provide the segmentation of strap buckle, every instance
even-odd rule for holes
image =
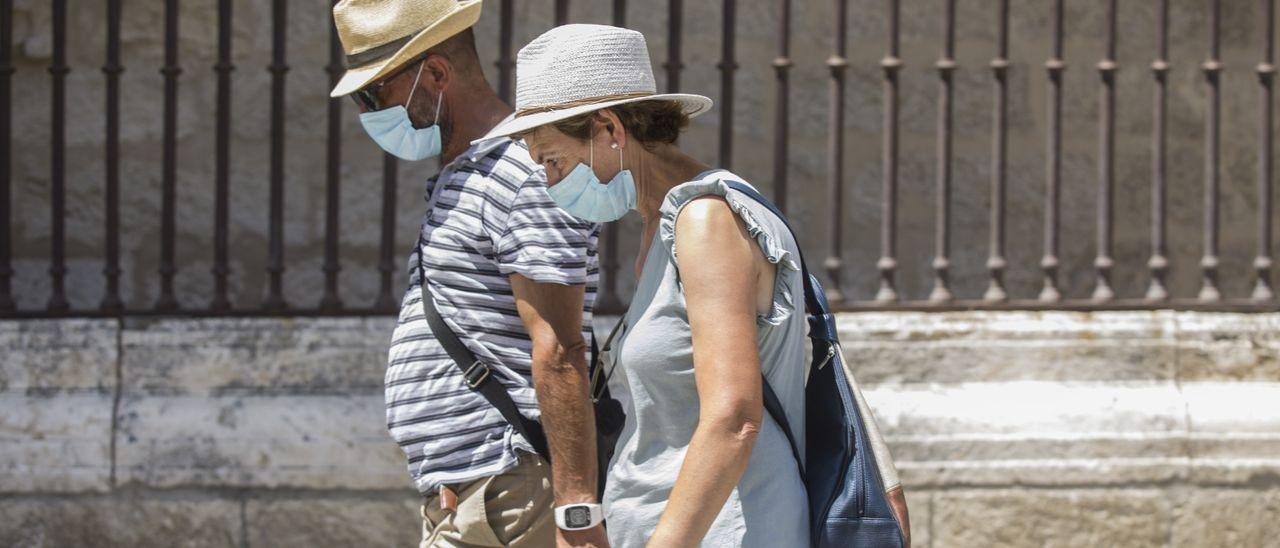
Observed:
[[[472,390],[476,389],[488,379],[490,375],[490,368],[479,360],[475,360],[464,372],[464,377],[467,384]]]
[[[835,344],[828,344],[827,352],[821,361],[817,364],[816,369],[819,370],[823,369],[834,358],[836,351]]]

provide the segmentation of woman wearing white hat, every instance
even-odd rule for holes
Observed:
[[[610,469],[603,504],[610,541],[615,546],[808,546],[807,496],[790,445],[779,425],[762,410],[763,375],[779,398],[800,448],[804,448],[804,340],[803,287],[798,264],[798,247],[781,219],[725,182],[742,180],[728,171],[712,169],[678,149],[676,137],[691,117],[709,110],[712,101],[696,94],[657,94],[643,35],[634,31],[598,25],[566,25],[543,34],[520,51],[517,66],[517,113],[488,134],[523,136],[535,161],[545,167],[551,196],[572,215],[595,222],[615,221],[634,208],[643,218],[636,293],[603,362],[616,392],[627,402],[628,419]]]

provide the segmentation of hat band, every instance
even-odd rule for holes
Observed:
[[[652,92],[643,91],[645,92],[634,92],[593,97],[562,103],[528,108],[516,112],[514,116],[517,118],[528,115],[566,109],[581,106],[601,103],[616,100],[650,96],[655,94]]]
[[[346,56],[346,63],[348,67],[353,67],[360,66],[389,57],[398,51],[421,31],[417,31],[401,38],[392,41],[358,53],[350,54]]]

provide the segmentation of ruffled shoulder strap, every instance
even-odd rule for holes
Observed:
[[[660,208],[659,237],[669,252],[672,263],[678,265],[676,243],[676,221],[683,207],[696,198],[709,195],[721,196],[727,202],[731,209],[743,222],[749,234],[757,243],[768,261],[781,266],[776,277],[774,305],[774,312],[760,319],[776,324],[786,317],[793,305],[786,281],[791,278],[785,271],[800,272],[800,267],[785,244],[792,238],[780,219],[773,222],[763,222],[761,217],[774,215],[750,198],[731,188],[725,181],[730,180],[745,183],[741,178],[725,170],[711,170],[700,175],[692,181],[684,183],[670,190]]]

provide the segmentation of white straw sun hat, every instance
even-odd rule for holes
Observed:
[[[348,69],[330,93],[332,98],[347,95],[390,73],[434,46],[474,25],[481,14],[481,0],[342,0],[333,7],[334,24],[345,52]]]
[[[679,103],[690,117],[709,111],[712,105],[711,99],[697,94],[658,94],[645,40],[640,32],[606,25],[572,24],[553,28],[535,39],[519,51],[516,70],[516,112],[474,143],[523,132],[540,126],[611,106],[649,100],[664,100]]]

